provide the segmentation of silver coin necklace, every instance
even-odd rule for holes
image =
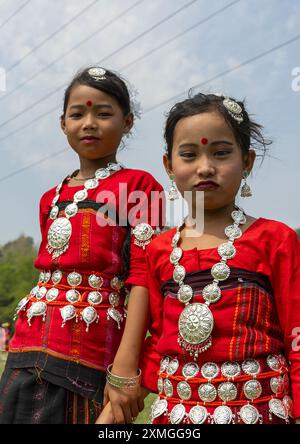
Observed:
[[[171,244],[173,248],[170,257],[171,264],[174,265],[173,280],[179,285],[179,289],[177,293],[177,300],[186,305],[179,317],[178,324],[178,343],[184,349],[196,360],[200,354],[206,351],[212,344],[212,333],[214,326],[214,318],[210,308],[210,304],[216,303],[222,296],[219,282],[226,280],[230,274],[230,269],[227,264],[227,260],[232,259],[236,254],[236,250],[234,246],[234,241],[242,236],[242,232],[239,226],[246,223],[246,217],[242,209],[238,208],[231,213],[233,223],[225,228],[225,233],[229,240],[219,245],[217,250],[221,260],[211,268],[212,282],[204,287],[202,293],[205,303],[194,302],[190,302],[194,296],[194,289],[189,285],[184,283],[184,279],[186,275],[185,267],[179,264],[184,251],[178,245],[180,238],[180,231],[184,224],[184,222],[178,225]]]

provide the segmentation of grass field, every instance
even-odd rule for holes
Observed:
[[[145,400],[145,406],[144,410],[140,413],[135,422],[137,424],[145,424],[149,423],[149,417],[150,407],[153,401],[156,396],[155,394],[149,394]],[[6,359],[7,355],[8,354],[4,352],[0,352],[0,377],[2,373],[5,366]]]

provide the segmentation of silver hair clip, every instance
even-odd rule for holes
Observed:
[[[93,67],[95,68],[90,68],[88,71],[89,76],[93,78],[93,79],[98,81],[101,80],[105,80],[106,78],[105,73],[106,75],[106,71],[104,68],[98,67]]]
[[[241,106],[236,102],[228,97],[225,97],[224,101],[223,99],[223,104],[231,116],[239,123],[243,122],[244,118],[243,117],[243,112]]]

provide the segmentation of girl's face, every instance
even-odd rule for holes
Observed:
[[[71,91],[65,115],[61,120],[61,126],[68,139],[69,144],[77,153],[82,158],[93,160],[108,157],[114,158],[123,135],[129,132],[133,124],[133,115],[130,113],[125,117],[119,104],[115,98],[97,89],[84,85],[75,85]]]
[[[232,204],[239,189],[244,170],[251,171],[255,158],[255,153],[253,149],[245,156],[235,140],[234,134],[222,116],[217,112],[213,111],[194,115],[182,119],[176,124],[174,133],[173,142],[172,158],[164,157],[164,164],[167,172],[175,176],[175,181],[179,191],[183,195],[184,191],[192,191],[194,199],[197,191],[204,191],[204,209],[217,209]]]

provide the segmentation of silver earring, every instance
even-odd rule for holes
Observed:
[[[243,178],[244,182],[241,189],[241,194],[240,192],[241,197],[250,197],[252,196],[252,192],[250,187],[247,182],[247,177],[248,179],[249,174],[247,170],[244,170],[243,173]]]
[[[177,200],[179,197],[178,192],[175,186],[174,177],[175,176],[171,174],[169,177],[170,177],[171,182],[171,186],[168,193],[168,199],[171,201]]]

